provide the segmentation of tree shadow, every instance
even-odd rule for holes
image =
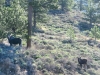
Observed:
[[[40,29],[42,28],[32,26],[32,32],[35,33],[44,33],[44,30]]]
[[[14,58],[15,55],[17,50],[20,50],[20,47],[16,47],[18,46],[14,47],[10,46],[2,43],[0,43],[0,59],[10,58]]]
[[[84,22],[80,22],[78,25],[79,30],[81,31],[92,30],[90,29],[94,26],[89,24],[90,23]]]
[[[66,12],[61,10],[56,9],[54,10],[49,10],[49,12],[47,13],[55,15],[58,14],[64,14]]]

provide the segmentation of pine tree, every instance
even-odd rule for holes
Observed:
[[[100,29],[96,24],[92,29],[91,27],[91,32],[90,33],[91,37],[95,38],[95,42],[97,38],[100,38]]]
[[[97,22],[98,16],[97,12],[98,8],[98,5],[92,0],[88,0],[88,6],[86,8],[86,14],[85,12],[86,17],[85,20],[89,21],[90,25],[91,25]]]
[[[27,44],[27,48],[30,47],[31,47],[31,41],[32,27],[32,10],[33,12],[33,22],[34,26],[33,29],[34,27],[33,32],[35,30],[38,17],[37,19],[37,16],[41,13],[42,14],[47,12],[49,9],[53,9],[57,8],[57,3],[56,5],[57,0],[37,0],[31,1],[33,0],[28,0],[29,4],[28,2],[28,31]]]
[[[61,10],[64,11],[69,11],[73,8],[74,4],[74,0],[59,0],[59,4],[61,5]]]

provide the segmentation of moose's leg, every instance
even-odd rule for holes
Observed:
[[[19,46],[22,46],[22,43],[21,45],[22,41],[20,39],[19,44]]]
[[[84,64],[84,71],[88,70],[87,69],[87,64]]]
[[[23,45],[19,44],[20,47],[23,47],[21,46]]]
[[[12,43],[10,43],[10,46],[12,46]]]
[[[80,64],[81,69],[82,68],[82,64]]]

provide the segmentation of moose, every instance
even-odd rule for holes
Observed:
[[[14,36],[8,35],[7,34],[8,41],[10,44],[10,46],[14,45],[19,44],[20,47],[22,40],[19,38],[15,38]]]
[[[78,58],[78,62],[81,68],[82,68],[83,64],[85,69],[86,67],[87,69],[87,59],[83,59],[80,57],[76,57]]]

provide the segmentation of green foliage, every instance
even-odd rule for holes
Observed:
[[[34,16],[33,15],[34,19],[34,29],[36,27],[36,23],[39,22],[45,22],[47,18],[46,19],[47,15],[44,13],[48,13],[46,12],[49,11],[51,9],[57,9],[58,7],[58,3],[57,5],[58,0],[35,0],[31,2],[31,4],[33,8],[33,12]]]
[[[87,4],[89,5],[85,7],[86,9],[86,14],[85,15],[87,16],[86,20],[90,22],[91,26],[93,24],[91,23],[96,23],[98,18],[98,14],[99,16],[98,11],[98,4],[96,3],[92,0],[88,0]]]
[[[75,38],[75,32],[73,28],[71,27],[73,26],[70,26],[67,32],[68,36],[69,36],[71,41],[73,41]]]
[[[0,28],[1,26],[0,32],[4,32],[0,35],[2,35],[6,32],[12,33],[12,29],[14,26],[16,34],[21,34],[22,36],[22,33],[26,33],[27,32],[26,28],[27,28],[26,22],[27,24],[27,15],[26,17],[27,14],[24,9],[20,6],[19,1],[19,0],[15,1],[12,1],[11,6],[9,7],[4,7],[2,4],[2,7],[0,9],[0,20],[1,18],[0,24]]]
[[[91,29],[90,35],[95,38],[95,42],[97,38],[100,38],[100,28],[96,25],[92,28]]]
[[[69,11],[73,8],[74,4],[74,0],[59,0],[59,4],[61,5],[61,10],[63,11],[67,11],[65,10]]]
[[[70,11],[73,7],[74,5],[74,0],[67,0],[66,9],[66,10]]]
[[[64,44],[69,42],[67,41],[69,40],[63,40],[62,43],[64,43]]]

